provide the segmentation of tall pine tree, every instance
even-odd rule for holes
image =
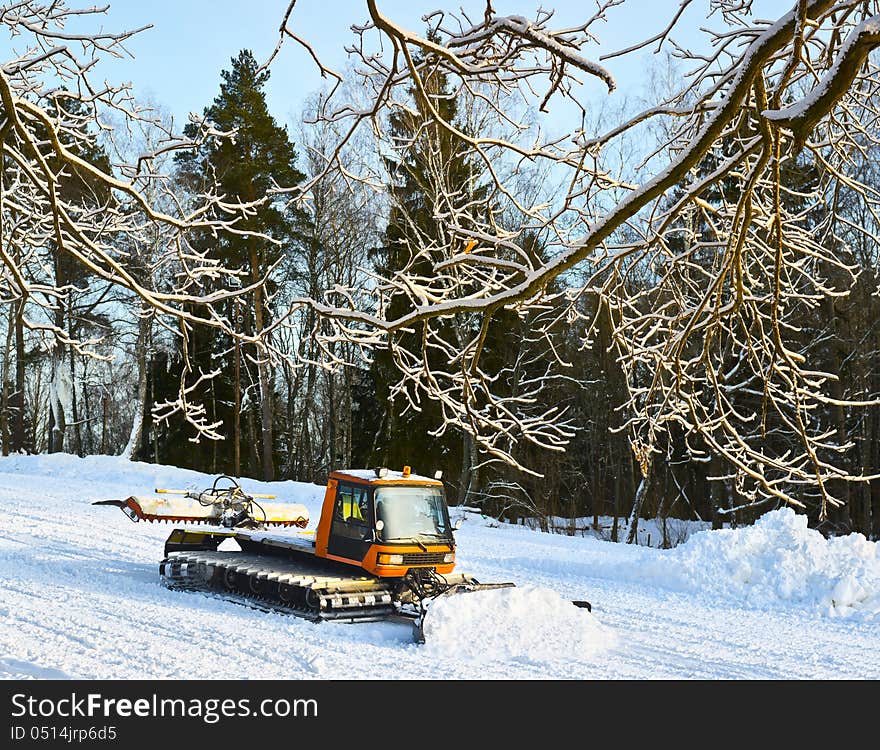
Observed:
[[[264,90],[271,74],[260,69],[250,50],[243,50],[232,61],[231,70],[223,70],[219,96],[204,111],[205,119],[221,132],[235,132],[232,138],[208,139],[198,150],[183,154],[177,158],[180,179],[195,192],[215,179],[227,201],[246,203],[263,200],[250,213],[235,223],[238,234],[204,237],[203,241],[228,267],[242,269],[245,284],[257,283],[267,275],[284,253],[295,247],[301,216],[280,198],[265,198],[274,186],[296,186],[304,177],[296,167],[297,154],[286,127],[280,126],[268,110]],[[274,378],[268,365],[254,352],[213,331],[193,329],[188,342],[188,353],[193,372],[221,371],[200,396],[208,405],[208,416],[223,423],[222,432],[229,438],[224,445],[203,446],[194,452],[191,444],[182,442],[186,431],[167,432],[163,453],[167,458],[214,471],[245,472],[270,481],[275,476],[274,405]],[[246,301],[230,302],[225,314],[251,335],[270,327],[272,312],[267,302],[275,288],[271,277],[265,289],[258,286]],[[191,138],[197,134],[197,126],[191,123],[185,131]],[[269,243],[261,234],[273,238],[282,244]],[[239,450],[246,443],[246,456]]]

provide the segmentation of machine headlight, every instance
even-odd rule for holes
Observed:
[[[450,553],[445,554],[443,559],[444,563],[450,563],[454,562],[454,560],[455,556],[453,552],[448,552]]]
[[[403,554],[380,554],[378,557],[378,563],[388,565],[403,565]]]

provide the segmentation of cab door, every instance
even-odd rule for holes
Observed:
[[[327,549],[328,554],[358,562],[362,561],[373,542],[373,526],[371,491],[369,487],[339,482],[337,490]]]

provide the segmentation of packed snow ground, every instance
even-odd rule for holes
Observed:
[[[170,525],[133,523],[114,507],[92,507],[92,501],[150,493],[155,486],[204,488],[212,478],[189,471],[104,457],[51,456],[0,457],[0,678],[337,678],[507,678],[605,679],[616,678],[880,678],[880,560],[875,544],[858,535],[826,541],[791,510],[766,514],[754,527],[694,534],[684,545],[665,551],[488,523],[472,513],[458,532],[457,566],[485,581],[515,581],[518,588],[458,596],[434,603],[425,646],[413,643],[410,627],[400,623],[316,624],[290,616],[259,611],[201,594],[170,591],[161,585],[157,566]],[[324,488],[294,483],[244,482],[245,487],[306,504],[316,520]],[[587,598],[593,605],[592,615],[568,601]]]

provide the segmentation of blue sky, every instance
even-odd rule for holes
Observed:
[[[104,68],[103,74],[113,82],[131,81],[139,97],[149,96],[170,110],[179,122],[191,110],[200,112],[219,91],[220,73],[241,48],[251,48],[259,61],[267,58],[278,40],[278,27],[288,0],[110,0],[110,9],[103,21],[107,30],[129,29],[152,23],[153,27],[136,36],[129,44],[135,60],[115,61]],[[364,0],[299,0],[293,16],[294,25],[331,66],[342,67],[345,62],[344,46],[354,39],[349,27],[368,18]],[[290,124],[296,120],[304,99],[322,83],[312,62],[301,48],[288,43],[275,65],[267,92],[270,109],[280,122]],[[597,24],[603,43],[594,56],[624,47],[653,35],[669,21],[679,5],[679,0],[628,0],[623,6],[610,10],[608,24]],[[480,0],[380,0],[379,7],[388,15],[412,29],[423,31],[422,15],[443,6],[453,8],[462,6],[478,15],[485,4]],[[514,13],[532,17],[540,4],[557,9],[557,25],[567,25],[580,21],[596,7],[590,2],[567,0],[493,0],[497,13]],[[620,86],[615,96],[644,93],[644,70],[650,63],[648,53],[638,53],[631,58],[610,60],[608,66]],[[674,37],[681,43],[706,48],[697,26],[706,23],[700,12],[688,12]],[[766,16],[775,18],[790,8],[794,0],[758,0],[754,5]],[[602,82],[589,79],[585,93],[589,96],[606,96]],[[699,0],[695,5],[704,6],[708,3]],[[84,4],[72,1],[74,7]]]

